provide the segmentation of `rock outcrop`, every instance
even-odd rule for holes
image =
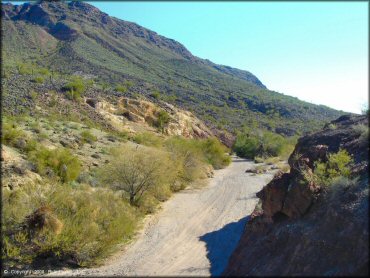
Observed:
[[[260,203],[252,214],[239,243],[230,260],[224,274],[228,276],[269,275],[368,275],[368,222],[369,218],[368,209],[368,140],[366,130],[369,119],[365,116],[343,116],[332,122],[319,132],[300,138],[293,153],[289,159],[290,173],[278,173],[273,180],[262,189],[257,195],[260,199]],[[341,149],[345,149],[353,158],[352,174],[355,179],[337,184],[330,188],[321,188],[319,184],[307,181],[302,175],[311,175],[314,170],[314,163],[319,160],[326,161],[329,153],[337,153]]]
[[[149,130],[154,128],[158,120],[158,116],[161,111],[167,111],[169,118],[168,123],[165,124],[163,128],[163,134],[172,136],[175,135],[183,136],[187,138],[207,138],[214,135],[210,129],[200,120],[190,112],[177,108],[170,104],[166,103],[162,103],[163,108],[149,101],[122,97],[114,104],[110,103],[104,100],[100,100],[93,98],[86,98],[85,102],[103,116],[113,126],[118,129],[124,129],[135,133],[135,124],[140,125],[141,129],[145,126]]]

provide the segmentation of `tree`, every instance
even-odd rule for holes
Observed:
[[[107,164],[101,171],[101,180],[113,188],[124,191],[128,196],[130,204],[133,205],[137,204],[144,193],[151,188],[161,183],[166,182],[166,171],[168,168],[169,162],[169,158],[167,154],[160,151],[142,147],[123,147],[114,151],[113,155],[114,157],[111,163]]]

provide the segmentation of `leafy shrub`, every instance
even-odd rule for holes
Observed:
[[[179,137],[173,137],[165,140],[165,146],[166,150],[170,152],[172,160],[178,169],[178,176],[182,182],[190,182],[195,180],[199,178],[203,175],[204,170],[203,169],[206,162],[199,144],[196,140],[192,140]]]
[[[48,69],[44,68],[40,68],[37,70],[39,74],[46,75],[50,75],[50,71]]]
[[[369,143],[369,127],[363,124],[359,124],[354,126],[353,127],[354,132],[359,135],[359,145],[362,147],[367,145],[368,147]]]
[[[32,74],[32,66],[27,64],[22,63],[18,63],[20,64],[17,64],[17,69],[19,74],[24,75]]]
[[[72,100],[76,100],[80,99],[82,95],[86,89],[86,87],[82,78],[78,77],[74,77],[71,82],[70,82],[64,86],[64,90],[68,91],[67,92],[66,95],[68,99]]]
[[[222,168],[228,165],[231,161],[231,159],[227,153],[227,148],[222,145],[216,138],[210,138],[201,140],[193,139],[187,139],[179,137],[173,137],[165,141],[165,148],[170,152],[173,157],[173,161],[176,161],[182,165],[181,168],[182,177],[187,181],[192,181],[202,176],[202,172],[204,171],[204,165],[208,163],[216,169]]]
[[[133,139],[133,141],[139,144],[145,145],[148,146],[161,147],[163,144],[163,139],[160,137],[150,132],[145,132],[137,134],[136,134]]]
[[[113,158],[100,172],[100,176],[103,183],[108,185],[112,188],[123,191],[129,200],[131,205],[138,205],[139,202],[143,194],[154,188],[165,185],[169,188],[176,176],[176,172],[172,165],[168,153],[154,149],[141,147],[137,148],[127,146],[113,150]]]
[[[228,150],[225,146],[220,143],[216,138],[209,138],[202,141],[201,142],[201,149],[205,157],[207,162],[212,165],[215,169],[219,169],[224,167],[230,164],[231,160],[230,156],[226,154]]]
[[[1,135],[2,143],[9,146],[14,146],[18,139],[22,139],[25,138],[25,134],[22,130],[18,129],[14,123],[8,122],[3,122],[2,126],[2,130]]]
[[[337,126],[335,124],[331,123],[327,126],[328,129],[333,130],[337,129]]]
[[[115,89],[117,89],[115,90],[122,93],[126,93],[128,90],[128,89],[125,85],[117,85]]]
[[[170,116],[169,115],[165,110],[160,110],[157,115],[157,119],[155,123],[155,126],[158,127],[159,130],[163,132],[164,130],[165,125],[167,125],[168,124],[170,120]]]
[[[109,189],[97,188],[93,190],[88,186],[81,186],[74,188],[57,184],[49,184],[35,185],[29,184],[11,191],[5,189],[2,200],[4,211],[2,221],[4,234],[3,262],[10,265],[14,263],[28,265],[38,256],[55,257],[62,260],[66,258],[74,258],[79,265],[86,266],[93,264],[97,258],[107,255],[115,244],[128,241],[132,236],[135,230],[137,221],[141,215],[134,208],[130,207],[124,199]],[[29,233],[19,228],[27,223],[26,218],[40,208],[47,208],[57,225],[45,225],[43,229],[34,229]]]
[[[35,77],[32,81],[36,83],[40,84],[44,83],[44,78],[40,76],[36,76],[38,77]]]
[[[318,183],[324,185],[328,185],[336,178],[341,176],[347,178],[349,178],[351,174],[351,170],[350,167],[353,162],[353,160],[346,150],[341,150],[334,154],[329,154],[328,160],[325,162],[315,162],[314,169],[314,177]]]
[[[90,131],[85,130],[80,133],[80,136],[83,143],[87,143],[92,144],[92,143],[97,141],[97,137],[93,135]]]
[[[158,91],[155,91],[149,95],[155,99],[159,99],[160,97],[160,92]]]
[[[253,137],[249,137],[249,136],[245,134],[240,134],[242,135],[238,135],[234,144],[233,149],[238,156],[241,157],[253,159],[258,154],[260,143],[257,138]]]
[[[41,146],[40,146],[29,154],[29,160],[35,165],[36,171],[42,175],[50,175],[48,176],[56,175],[63,183],[68,182],[75,180],[78,176],[80,172],[81,168],[80,163],[77,157],[73,156],[68,149],[60,148],[55,149],[51,150]]]
[[[279,156],[286,159],[294,149],[294,145],[297,139],[294,137],[287,138],[277,134],[267,131],[262,131],[260,130],[256,132],[249,132],[238,134],[238,135],[234,144],[233,149],[238,156],[246,158],[253,159],[257,156],[262,158],[273,157],[277,157]]]

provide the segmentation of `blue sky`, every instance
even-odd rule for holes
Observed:
[[[361,106],[368,103],[368,2],[213,2],[89,2],[93,5],[112,16],[139,24],[160,34],[178,41],[183,44],[196,56],[208,59],[216,63],[227,65],[252,72],[270,89],[314,103],[321,104],[346,111],[360,112]]]

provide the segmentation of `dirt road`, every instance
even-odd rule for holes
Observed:
[[[244,171],[248,168],[252,168],[255,163],[237,158],[234,158],[233,162],[228,168],[216,171],[215,176],[206,187],[199,189],[189,189],[175,194],[173,198],[163,204],[162,210],[155,215],[148,218],[142,231],[134,242],[113,257],[102,267],[94,269],[85,269],[70,271],[64,271],[51,274],[69,276],[74,275],[113,276],[117,275],[122,276],[148,276],[152,275],[191,276],[212,276],[220,274],[226,266],[229,257],[236,246],[247,220],[247,216],[252,212],[258,200],[255,195],[273,176],[272,172],[259,175],[253,175]]]

